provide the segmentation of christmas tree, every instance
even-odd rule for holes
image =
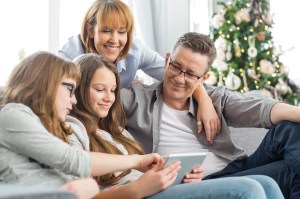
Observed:
[[[243,93],[252,90],[259,90],[267,96],[296,105],[300,105],[300,90],[288,77],[288,67],[281,63],[279,58],[284,52],[274,44],[271,30],[273,22],[272,16],[269,11],[269,0],[235,0],[226,2],[217,2],[221,9],[218,13],[214,14],[211,23],[211,36],[215,43],[217,50],[217,58],[213,64],[210,77],[206,82],[211,85],[224,85],[230,90]]]

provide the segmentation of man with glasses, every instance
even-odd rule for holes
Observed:
[[[300,124],[295,122],[300,122],[300,107],[293,106],[270,99],[260,99],[227,90],[223,87],[212,87],[206,86],[207,91],[221,120],[221,131],[215,138],[213,142],[208,142],[204,132],[198,135],[196,116],[197,105],[192,96],[193,91],[209,77],[208,70],[216,56],[216,50],[212,41],[207,36],[196,33],[187,33],[178,39],[171,53],[167,53],[165,59],[165,72],[163,82],[148,86],[140,84],[134,84],[128,89],[122,90],[122,98],[127,119],[126,128],[143,147],[146,152],[156,152],[162,155],[174,153],[207,152],[207,156],[202,165],[204,169],[203,177],[214,178],[232,175],[240,176],[245,175],[263,174],[272,177],[279,185],[286,198],[293,198],[300,197]],[[244,151],[233,143],[230,133],[229,126],[238,127],[259,127],[270,128],[276,124],[268,133],[255,153],[248,158]],[[286,119],[293,122],[280,122]],[[190,175],[199,175],[198,172]],[[184,182],[189,181],[188,177]]]

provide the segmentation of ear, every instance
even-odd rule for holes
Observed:
[[[210,77],[210,73],[208,71],[201,79],[200,83],[203,84],[205,80],[206,80]]]
[[[203,81],[207,80],[210,76],[210,73],[208,71],[203,77]]]
[[[170,53],[168,53],[170,52],[166,53],[165,60],[165,69],[167,69],[170,57]]]
[[[87,22],[86,27],[89,39],[90,38],[94,38],[94,29],[92,25],[88,23]]]

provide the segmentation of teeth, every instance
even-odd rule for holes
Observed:
[[[115,52],[118,48],[119,47],[108,46],[104,46],[110,51]]]

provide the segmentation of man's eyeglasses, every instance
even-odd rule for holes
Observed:
[[[75,84],[64,82],[62,82],[62,85],[66,86],[70,92],[70,97],[72,98],[75,92],[76,87]]]
[[[189,83],[193,83],[195,82],[206,74],[205,72],[202,76],[198,76],[191,73],[182,71],[181,68],[172,62],[172,59],[170,59],[168,70],[172,75],[177,76],[181,75],[182,72],[184,75],[184,80]]]

